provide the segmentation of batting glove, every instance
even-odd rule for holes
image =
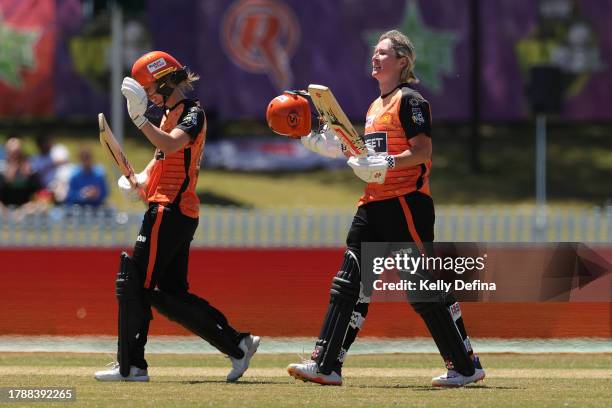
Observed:
[[[360,158],[353,156],[349,158],[347,162],[357,176],[358,177],[367,183],[374,183],[383,184],[386,177],[387,170],[395,167],[395,160],[393,156],[387,155],[369,155],[363,158]]]
[[[148,103],[148,99],[145,90],[137,81],[130,77],[125,77],[122,84],[121,91],[127,101],[127,108],[130,117],[138,129],[142,128],[148,121],[144,115],[147,109]]]
[[[339,140],[332,130],[326,127],[323,133],[317,133],[313,131],[310,135],[301,138],[302,144],[308,149],[322,156],[330,158],[342,157],[343,155],[341,144]]]
[[[136,174],[135,173],[135,177],[137,185],[133,186],[130,182],[127,177],[123,175],[118,179],[117,183],[120,190],[127,196],[130,201],[136,201],[140,200],[140,194],[139,190],[146,185],[148,178],[147,174],[144,172]]]

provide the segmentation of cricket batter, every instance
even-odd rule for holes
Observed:
[[[116,293],[119,305],[119,332],[117,361],[110,369],[96,372],[95,379],[102,381],[148,381],[147,362],[144,357],[152,305],[162,314],[199,336],[230,358],[233,366],[226,379],[231,382],[238,380],[248,368],[250,360],[258,348],[260,338],[234,329],[223,314],[203,299],[188,291],[188,261],[190,245],[198,224],[199,200],[195,192],[206,133],[206,116],[198,101],[185,97],[199,78],[167,53],[155,50],[142,56],[133,64],[131,76],[124,78],[121,90],[127,101],[127,109],[133,122],[156,148],[154,156],[143,172],[136,175],[138,186],[132,186],[123,175],[118,181],[119,188],[129,194],[138,196],[138,187],[143,188],[149,204],[131,257],[122,252],[116,283]],[[149,100],[165,111],[160,127],[151,124],[145,116]]]
[[[329,307],[310,360],[288,366],[288,373],[295,378],[325,385],[342,385],[342,364],[367,315],[370,299],[364,295],[360,280],[360,255],[362,242],[413,242],[420,248],[434,240],[434,207],[429,184],[432,151],[431,130],[431,114],[429,103],[408,84],[418,82],[413,72],[415,57],[414,44],[403,34],[393,29],[381,36],[372,56],[372,75],[378,82],[381,94],[371,105],[367,113],[364,138],[369,150],[368,156],[363,158],[350,157],[348,163],[358,177],[367,183],[364,194],[360,199],[347,239],[347,246],[339,272],[333,279]],[[458,387],[481,380],[486,376],[478,358],[473,352],[463,322],[459,305],[450,293],[439,293],[433,302],[410,300],[411,305],[425,322],[446,364],[447,373],[432,379],[432,385],[443,387]],[[344,153],[341,144],[331,131],[313,133],[300,139],[307,148],[326,157],[339,157]],[[286,99],[287,109],[281,104],[274,104],[275,112],[268,112],[268,117],[282,118],[285,108],[294,114],[288,122],[309,124],[310,120],[299,121],[295,118],[296,112],[304,115],[309,102],[296,96]],[[310,129],[291,130],[284,124],[286,135],[307,134]],[[283,129],[283,123],[271,123],[274,130]]]

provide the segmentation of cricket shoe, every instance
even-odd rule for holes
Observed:
[[[320,373],[316,362],[311,360],[306,360],[301,363],[291,364],[286,368],[290,376],[305,382],[312,382],[324,385],[342,386],[342,376],[333,371],[329,374]]]
[[[432,386],[454,388],[463,386],[471,383],[475,383],[484,379],[485,377],[485,372],[477,356],[474,359],[475,371],[473,375],[469,376],[465,376],[451,369],[448,370],[447,373],[437,377],[432,378]]]
[[[130,371],[128,377],[123,377],[120,373],[120,366],[118,362],[110,363],[110,368],[106,370],[97,371],[94,376],[96,380],[101,381],[118,381],[141,382],[148,382],[149,380],[147,369],[142,369],[138,367],[134,366],[130,366]]]
[[[238,346],[244,352],[244,356],[240,359],[229,356],[232,363],[232,368],[227,377],[227,382],[235,382],[241,377],[248,368],[251,359],[257,350],[260,342],[260,337],[258,336],[248,335],[241,340]]]

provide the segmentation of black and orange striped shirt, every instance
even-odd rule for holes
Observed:
[[[147,187],[147,195],[148,201],[166,205],[177,204],[182,214],[196,219],[199,214],[199,200],[195,191],[199,172],[201,157],[204,149],[206,130],[206,118],[203,110],[197,101],[187,99],[180,102],[171,108],[167,109],[159,128],[168,133],[176,127],[188,133],[191,139],[182,149],[167,155],[158,148],[155,155],[156,161],[151,170]]]
[[[431,137],[431,114],[429,104],[418,92],[410,88],[405,84],[401,84],[389,93],[378,98],[371,104],[367,113],[364,138],[367,144],[377,152],[392,155],[400,154],[411,147],[410,139],[420,134]],[[388,169],[384,184],[372,183],[367,184],[363,195],[359,201],[359,205],[374,201],[378,201],[401,196],[417,190],[430,196],[429,177],[431,165],[431,160],[419,165],[404,169]]]

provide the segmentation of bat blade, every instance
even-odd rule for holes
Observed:
[[[356,131],[337,101],[331,90],[326,86],[314,84],[308,85],[308,92],[320,116],[325,120],[336,135],[347,147],[351,155],[359,157],[363,157],[367,156],[367,149],[364,140]]]
[[[103,113],[98,113],[99,136],[100,142],[104,150],[115,163],[120,171],[128,180],[132,186],[138,188],[139,194],[142,200],[145,204],[147,203],[146,196],[143,189],[138,184],[136,180],[135,173],[133,168],[116,139]]]

